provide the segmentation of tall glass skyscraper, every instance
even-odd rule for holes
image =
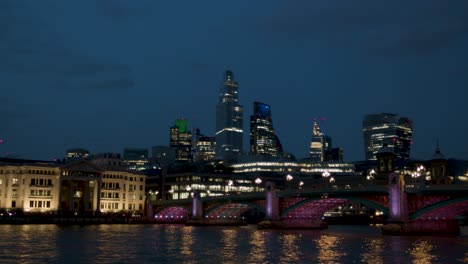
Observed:
[[[250,155],[258,155],[271,156],[275,157],[280,156],[283,152],[283,150],[280,142],[274,131],[273,127],[271,111],[271,107],[266,104],[258,102],[254,102],[254,109],[253,114],[250,118]]]
[[[314,120],[312,131],[312,135],[310,147],[310,160],[313,162],[320,162],[324,161],[324,137],[322,132],[319,126],[318,125],[317,121]]]
[[[243,151],[243,108],[238,102],[238,83],[234,79],[233,72],[228,70],[224,74],[223,82],[219,90],[219,101],[216,107],[216,158],[226,160],[231,160],[241,155]]]
[[[188,119],[176,119],[175,125],[170,128],[170,147],[175,148],[175,162],[188,162],[192,160],[191,145],[192,136],[190,131],[188,129]]]
[[[376,160],[376,154],[383,145],[385,143],[393,150],[396,156],[396,159],[410,158],[410,150],[412,142],[412,137],[413,131],[412,122],[409,118],[389,113],[381,113],[379,114],[369,114],[364,117],[363,124],[363,134],[366,160]]]

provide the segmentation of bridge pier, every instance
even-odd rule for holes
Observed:
[[[389,200],[390,214],[388,223],[382,227],[382,235],[440,235],[455,236],[460,233],[460,229],[456,220],[446,219],[409,220],[409,217],[407,193],[405,191],[405,184],[404,175],[400,175],[396,173],[391,173],[389,176],[389,182],[388,186],[389,190]]]
[[[266,182],[266,194],[265,209],[266,215],[264,220],[258,223],[257,227],[260,229],[323,229],[327,227],[321,219],[286,219],[288,218],[281,219],[279,212],[279,200],[276,193],[275,186],[272,182]]]

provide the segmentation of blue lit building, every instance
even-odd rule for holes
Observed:
[[[274,131],[272,118],[271,111],[271,107],[267,104],[262,103],[258,102],[254,102],[254,109],[253,114],[250,118],[250,155],[270,156],[275,157],[282,155],[283,151],[281,144],[277,136]]]

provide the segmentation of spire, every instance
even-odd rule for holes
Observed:
[[[434,154],[431,159],[432,160],[444,160],[446,159],[444,155],[441,153],[439,143],[439,139],[437,139],[436,142],[436,149]]]

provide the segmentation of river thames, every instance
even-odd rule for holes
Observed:
[[[468,236],[465,228],[460,236],[455,238],[437,237],[415,237],[381,236],[379,228],[366,226],[331,226],[326,230],[257,230],[256,226],[230,227],[194,227],[179,225],[97,225],[75,226],[39,225],[0,225],[0,263],[244,263],[393,263],[468,263]]]

